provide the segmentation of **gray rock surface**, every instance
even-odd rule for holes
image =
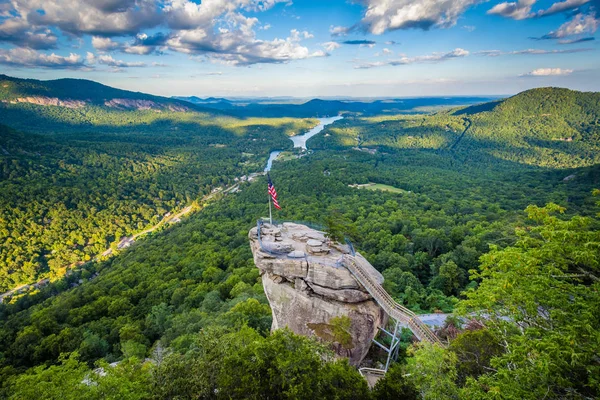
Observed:
[[[260,269],[264,289],[272,310],[273,318],[272,330],[287,327],[296,333],[308,336],[315,336],[331,345],[337,355],[348,358],[352,365],[359,365],[367,353],[378,327],[385,324],[387,317],[384,312],[341,262],[342,255],[349,252],[348,246],[330,242],[323,233],[295,223],[285,223],[278,226],[265,225],[261,231],[262,246],[258,239],[257,228],[253,228],[248,235],[256,266]],[[379,281],[383,282],[383,277],[371,266],[373,276]],[[286,245],[277,247],[275,252],[273,243]],[[369,264],[362,257],[356,261]],[[280,254],[283,248],[289,254]]]

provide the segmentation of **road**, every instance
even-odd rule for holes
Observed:
[[[190,205],[175,214],[170,215],[163,217],[163,219],[153,226],[132,236],[122,239],[116,247],[120,250],[128,247],[135,242],[137,238],[152,232],[164,225],[170,222],[178,222],[181,218],[195,210],[194,206]],[[35,283],[21,285],[6,292],[0,294],[0,303],[2,303],[5,297],[27,292],[33,288],[38,289],[49,283],[50,279],[43,279]],[[239,188],[239,184],[236,183],[224,189],[220,188],[215,190],[201,199],[199,203],[204,203],[213,199],[216,195],[221,194],[225,195],[236,192]],[[110,257],[114,252],[112,248],[108,248],[103,252],[96,256],[90,261],[78,265],[79,268],[89,263],[98,261],[102,258]],[[203,207],[195,208],[199,210]]]

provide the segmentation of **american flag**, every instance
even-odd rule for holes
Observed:
[[[278,202],[277,197],[277,193],[275,188],[271,180],[270,175],[268,175],[268,191],[272,199],[273,204],[277,209],[281,209],[281,207]]]

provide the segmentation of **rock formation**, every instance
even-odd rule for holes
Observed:
[[[350,251],[347,245],[330,242],[323,233],[298,224],[284,223],[280,225],[262,224],[260,239],[256,227],[250,230],[249,237],[255,263],[260,270],[264,289],[272,310],[273,318],[272,330],[287,327],[296,333],[308,336],[316,336],[323,341],[328,342],[339,356],[348,357],[351,364],[358,365],[366,355],[379,326],[383,326],[387,318],[385,313],[362,286],[340,262],[342,256]],[[383,277],[374,268],[369,272],[379,283],[383,283]],[[362,258],[358,253],[355,257]]]

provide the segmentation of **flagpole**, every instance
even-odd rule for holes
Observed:
[[[270,223],[272,226],[272,219],[271,202],[271,196],[269,193],[269,217]]]

